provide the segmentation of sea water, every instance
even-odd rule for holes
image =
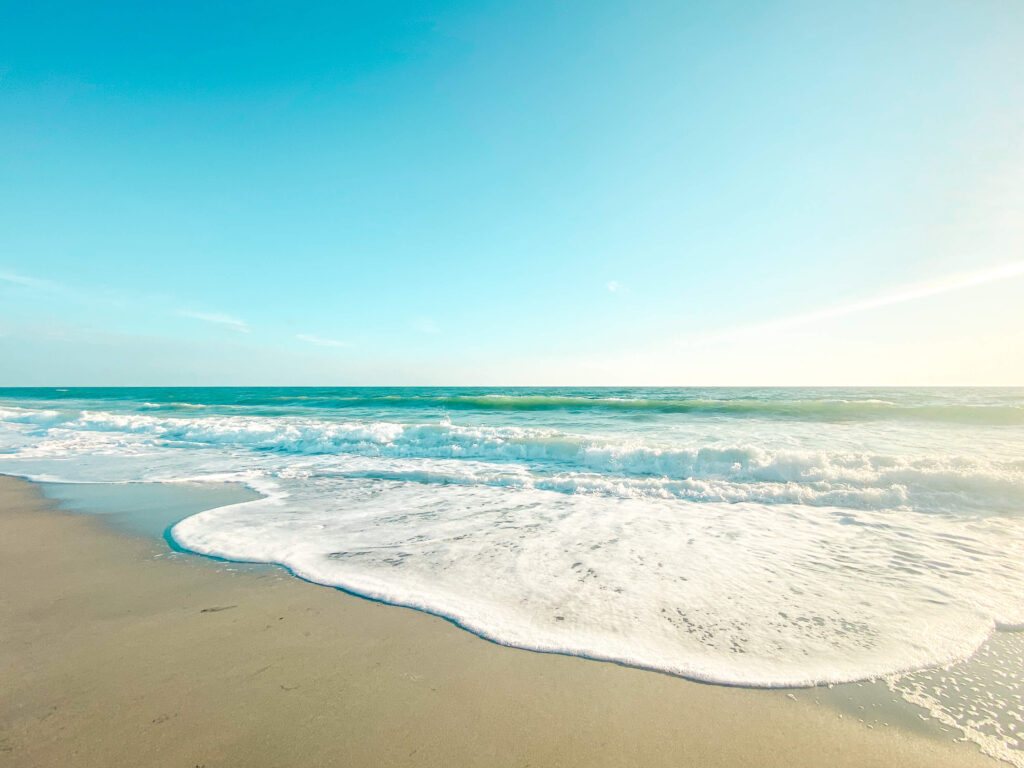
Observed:
[[[214,388],[210,389],[0,389],[0,471],[40,480],[72,482],[241,481],[263,497],[204,511],[176,523],[170,535],[184,549],[229,559],[282,564],[303,578],[444,616],[496,642],[616,661],[716,683],[771,687],[816,685],[884,678],[888,687],[997,755],[1020,765],[1021,629],[1024,625],[1024,389],[994,389]]]

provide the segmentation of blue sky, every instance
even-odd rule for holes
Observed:
[[[1024,28],[1024,4],[1006,1],[870,3],[615,3],[242,3],[7,3],[0,37],[0,385],[285,384],[1024,384]]]

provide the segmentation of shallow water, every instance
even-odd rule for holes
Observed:
[[[888,678],[887,693],[926,705],[931,719],[965,728],[976,742],[1005,745],[1007,760],[1017,757],[1013,715],[973,724],[979,706],[960,706],[913,671],[963,663],[979,649],[996,674],[965,672],[980,699],[1004,701],[999,711],[1019,713],[1020,653],[994,629],[1024,625],[1024,390],[800,390],[574,389],[540,390],[195,389],[191,390],[0,390],[0,470],[37,479],[82,481],[231,480],[244,482],[267,497],[195,514],[174,526],[173,538],[187,549],[233,559],[283,563],[304,578],[442,614],[497,642],[621,661],[712,682],[765,686],[788,686]]]
[[[110,526],[130,534],[168,539],[172,527],[182,520],[205,510],[259,499],[261,495],[240,484],[224,484],[184,482],[176,483],[129,483],[41,483],[40,487],[44,495],[55,502],[63,509],[77,513],[99,515]]]

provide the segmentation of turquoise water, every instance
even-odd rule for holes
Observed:
[[[303,578],[443,615],[499,643],[619,661],[717,683],[765,686],[799,686],[879,678],[947,725],[953,721],[991,753],[1019,762],[1013,713],[1020,712],[1019,643],[1007,641],[1024,622],[1024,389],[217,388],[213,389],[0,389],[0,471],[52,482],[243,482],[263,497],[189,515],[170,530],[175,542],[188,550],[235,560],[281,563]],[[996,704],[986,708],[963,703],[942,680],[921,677],[949,664]]]

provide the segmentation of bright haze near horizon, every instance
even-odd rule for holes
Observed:
[[[276,384],[1024,385],[1024,4],[1007,1],[868,3],[588,2],[564,3],[7,3],[0,37],[0,386]]]

